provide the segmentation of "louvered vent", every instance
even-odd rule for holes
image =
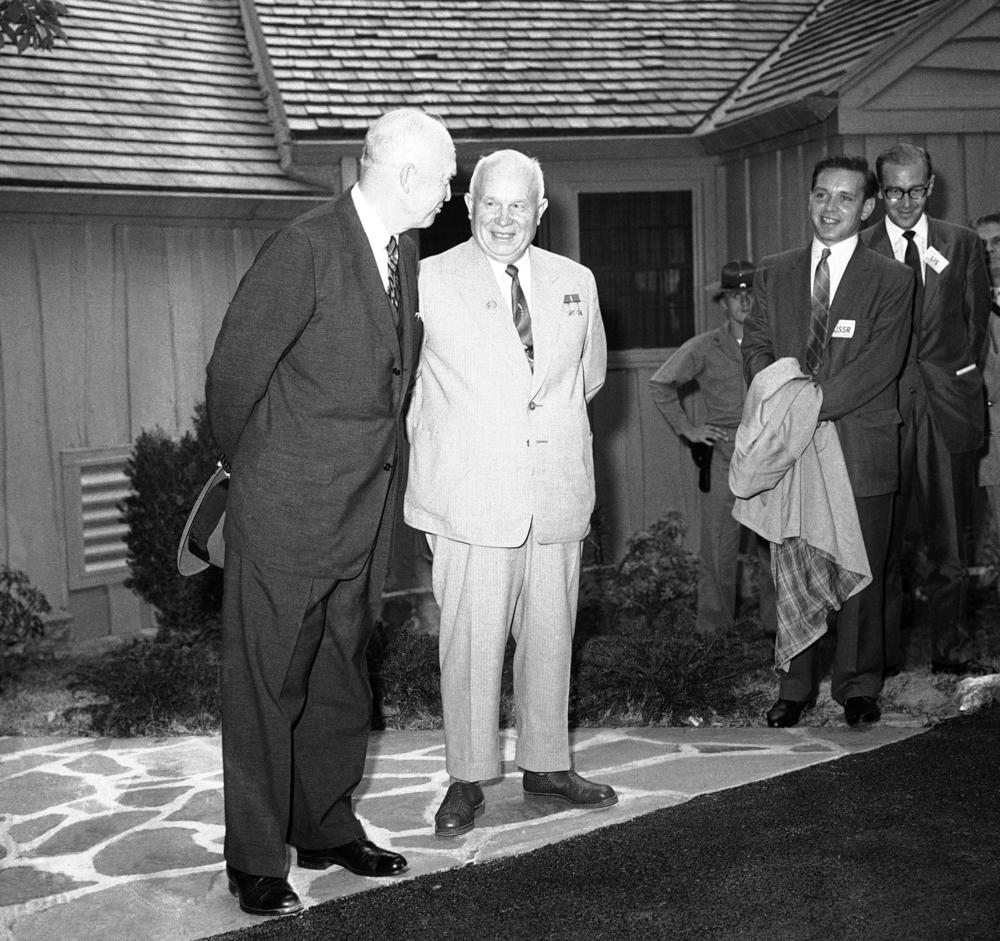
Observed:
[[[125,465],[130,452],[130,447],[109,449],[94,449],[67,451],[62,453],[67,536],[69,588],[82,588],[122,580],[127,574],[127,550],[124,539],[128,529],[117,506],[129,493],[130,485],[125,473]]]

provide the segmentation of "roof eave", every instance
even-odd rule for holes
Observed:
[[[64,220],[69,216],[104,217],[128,217],[220,220],[246,222],[265,221],[290,218],[329,197],[321,194],[270,194],[255,192],[221,194],[201,191],[149,191],[18,185],[0,186],[0,214],[30,214],[36,217],[47,213]]]
[[[452,133],[460,162],[500,148],[519,149],[543,160],[596,160],[621,157],[626,151],[630,158],[671,156],[682,157],[704,156],[705,152],[699,139],[689,132],[682,133],[668,132],[653,134],[645,132],[598,135],[494,134],[488,137],[463,136],[460,130]],[[299,139],[292,145],[290,166],[305,176],[311,176],[313,168],[320,166],[342,166],[361,157],[362,138]]]
[[[824,122],[836,111],[838,103],[837,95],[809,96],[802,99],[787,102],[766,111],[754,112],[735,122],[715,127],[702,133],[699,138],[706,153],[718,155],[790,134]]]

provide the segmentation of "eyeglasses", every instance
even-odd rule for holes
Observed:
[[[904,195],[909,197],[912,200],[919,200],[925,197],[929,188],[929,184],[924,184],[904,189],[897,187],[888,187],[883,189],[884,197],[893,202],[896,202],[902,199]]]

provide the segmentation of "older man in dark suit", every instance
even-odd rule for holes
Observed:
[[[808,206],[814,234],[810,246],[763,259],[754,282],[755,308],[745,323],[742,347],[747,382],[780,357],[795,357],[823,391],[818,421],[833,421],[839,437],[873,579],[868,586],[845,601],[836,619],[837,639],[831,688],[833,698],[843,705],[848,725],[866,725],[881,718],[877,701],[883,681],[882,576],[890,532],[892,495],[898,480],[898,421],[895,385],[905,355],[914,287],[912,273],[903,265],[872,252],[859,241],[858,232],[875,207],[876,181],[864,158],[838,154],[819,161],[814,169]],[[780,682],[779,698],[766,715],[771,727],[794,727],[803,711],[815,703],[819,684],[818,641],[794,657]],[[780,605],[782,592],[805,586],[777,584]]]
[[[976,650],[967,622],[968,567],[972,537],[976,463],[984,438],[984,394],[981,370],[985,360],[985,340],[990,307],[988,278],[982,246],[973,230],[931,218],[924,212],[935,183],[930,156],[924,149],[902,142],[883,152],[875,163],[886,219],[862,232],[863,242],[882,254],[906,263],[914,270],[917,282],[910,347],[899,388],[899,406],[902,417],[901,482],[896,499],[886,579],[886,671],[891,674],[899,671],[903,591],[900,560],[911,502],[915,496],[923,526],[931,572],[921,589],[927,600],[927,617],[931,632],[931,664],[933,672],[963,675],[987,672],[975,659]]]
[[[406,859],[369,841],[352,807],[352,793],[362,776],[372,707],[364,655],[387,568],[405,452],[403,421],[423,332],[417,316],[417,253],[405,230],[430,225],[449,194],[456,167],[454,145],[442,124],[421,111],[406,108],[380,117],[366,135],[359,183],[339,198],[298,218],[267,240],[232,298],[208,366],[207,403],[212,432],[232,466],[227,518],[223,628],[223,746],[227,876],[244,912],[266,915],[297,912],[302,905],[287,880],[287,842],[296,848],[298,864],[312,870],[337,865],[364,876],[391,876],[406,870]]]

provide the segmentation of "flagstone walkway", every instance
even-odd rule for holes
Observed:
[[[243,914],[228,892],[224,875],[220,740],[217,736],[130,740],[35,738],[0,738],[0,939],[19,941],[95,939],[110,941],[188,941],[259,923],[261,919]],[[918,722],[904,720],[860,732],[837,725],[791,729],[643,728],[578,730],[574,734],[574,760],[580,773],[616,787],[621,802],[605,810],[583,811],[555,801],[524,802],[513,762],[513,735],[502,734],[505,778],[486,786],[486,811],[470,834],[450,841],[433,836],[433,815],[448,785],[441,732],[383,732],[372,734],[368,764],[356,807],[371,839],[408,856],[408,878],[519,853],[711,793],[895,742],[921,731]],[[289,879],[307,906],[388,884],[356,876],[336,867],[322,873],[292,866]]]

